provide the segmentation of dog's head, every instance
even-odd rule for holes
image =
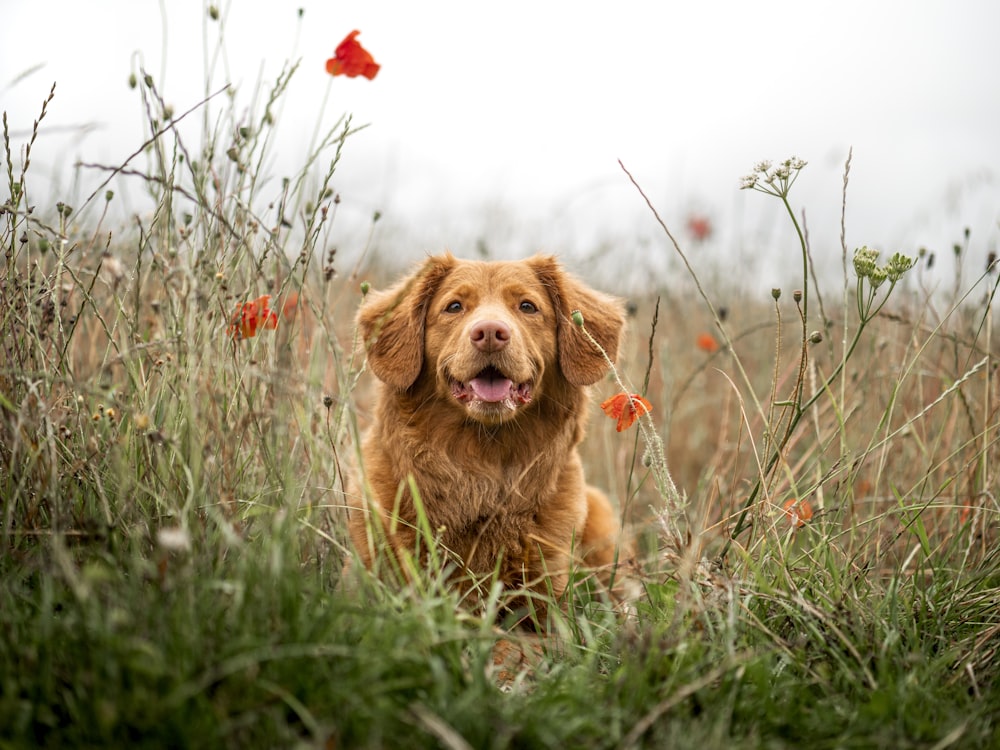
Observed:
[[[608,369],[605,356],[615,359],[625,318],[618,300],[594,291],[564,272],[554,257],[536,256],[525,261],[503,262],[463,261],[448,254],[430,258],[414,273],[386,292],[371,294],[360,309],[359,320],[370,367],[379,380],[400,391],[429,388],[440,398],[451,402],[475,420],[495,424],[512,418],[528,405],[557,387],[580,387],[596,383]],[[600,346],[600,350],[570,318],[577,309],[582,313],[587,330]]]

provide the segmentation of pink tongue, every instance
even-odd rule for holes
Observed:
[[[511,395],[512,387],[512,381],[504,378],[478,377],[471,380],[469,384],[475,396],[483,401],[490,402],[499,402],[507,398]]]

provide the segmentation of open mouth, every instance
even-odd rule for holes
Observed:
[[[469,403],[497,404],[512,410],[531,401],[532,395],[532,384],[528,382],[516,384],[495,367],[489,366],[465,383],[452,379],[451,388],[453,396],[460,402]]]

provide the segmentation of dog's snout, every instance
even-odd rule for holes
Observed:
[[[509,343],[511,336],[511,328],[505,323],[498,320],[482,320],[475,323],[470,332],[470,340],[476,348],[485,353],[491,353],[500,351]]]

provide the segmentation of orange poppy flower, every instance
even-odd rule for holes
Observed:
[[[792,498],[785,502],[781,509],[788,518],[791,525],[795,528],[800,528],[813,518],[813,510],[808,500],[799,500]]]
[[[704,332],[699,334],[696,340],[697,347],[703,351],[710,353],[714,353],[720,348],[719,344],[713,335],[707,332]]]
[[[711,237],[713,230],[710,219],[704,215],[693,214],[688,217],[686,222],[688,231],[697,242],[703,242]]]
[[[637,394],[630,395],[622,392],[607,399],[601,404],[601,408],[607,416],[618,421],[616,428],[619,433],[632,425],[638,417],[648,413],[653,409],[649,401]]]
[[[374,79],[381,66],[375,62],[371,54],[361,46],[355,37],[361,32],[354,30],[336,47],[334,57],[326,60],[326,71],[331,75],[343,75],[352,78],[360,75],[370,80]]]
[[[277,313],[269,308],[270,295],[263,295],[255,300],[249,302],[238,304],[232,316],[230,324],[227,329],[227,334],[237,339],[255,337],[260,328],[276,329],[278,322]]]
[[[286,321],[293,321],[297,315],[299,302],[299,293],[292,291],[286,295],[282,304],[282,317],[286,319]]]

